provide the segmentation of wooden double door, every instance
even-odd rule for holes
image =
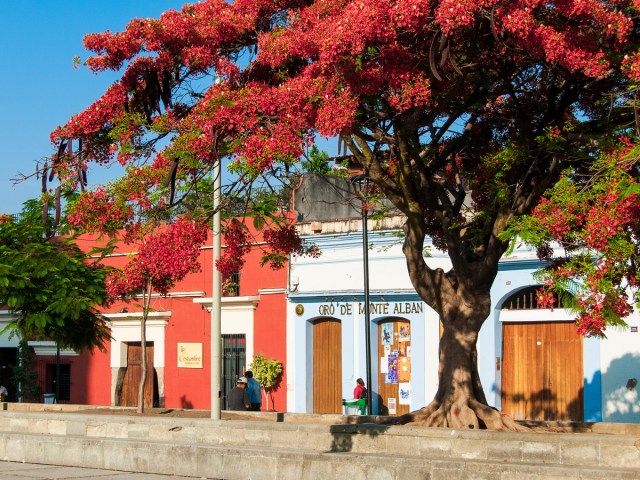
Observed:
[[[127,365],[122,382],[120,398],[120,405],[133,407],[137,406],[138,392],[140,381],[142,377],[142,347],[140,342],[132,342],[127,345]],[[154,355],[154,348],[153,343],[146,343],[147,371],[144,392],[144,407],[154,407],[154,398],[156,396],[154,377],[154,365],[153,361]]]
[[[342,339],[341,322],[333,318],[325,318],[314,321],[313,326],[313,413],[342,413]]]
[[[512,323],[503,323],[502,400],[502,411],[516,420],[551,420],[582,421],[584,413],[583,399],[584,395],[583,350],[582,337],[577,334],[575,324],[571,322],[532,322]]]

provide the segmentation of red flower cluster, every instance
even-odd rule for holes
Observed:
[[[85,46],[96,54],[85,61],[93,71],[126,69],[120,81],[113,85],[101,99],[51,134],[55,144],[72,137],[84,139],[84,157],[101,162],[109,162],[119,147],[119,161],[133,163],[139,153],[130,148],[150,130],[121,124],[129,111],[150,116],[148,123],[179,133],[173,141],[176,151],[188,152],[204,163],[212,160],[211,131],[221,138],[233,138],[232,152],[247,168],[260,172],[279,162],[291,163],[299,158],[312,132],[328,137],[351,130],[358,113],[373,95],[394,111],[440,107],[432,103],[433,91],[444,87],[433,81],[432,60],[423,44],[434,42],[433,33],[443,31],[453,46],[465,43],[464,34],[492,11],[494,35],[503,39],[515,61],[520,56],[557,64],[571,71],[599,78],[611,68],[604,49],[621,47],[631,30],[631,21],[623,11],[598,0],[564,0],[550,4],[541,0],[501,3],[494,0],[376,0],[300,2],[296,0],[237,0],[232,3],[221,0],[206,0],[177,11],[170,10],[157,19],[135,19],[122,31],[86,35]],[[181,81],[213,70],[224,84],[212,86],[191,105],[174,105],[170,98]],[[246,67],[234,57],[244,42],[256,42],[257,57]],[[636,54],[624,60],[630,76],[635,79]],[[445,58],[438,69],[451,70]],[[483,58],[490,70],[493,58]],[[167,100],[164,113],[158,103]],[[271,23],[281,27],[265,29]]]
[[[264,238],[271,250],[277,254],[268,256],[267,259],[272,269],[278,269],[283,267],[283,261],[290,255],[304,255],[316,258],[320,256],[320,251],[316,245],[306,245],[300,237],[297,231],[293,225],[288,225],[264,231]]]
[[[549,290],[543,288],[538,290],[536,294],[537,301],[539,308],[553,310],[556,302],[556,299],[553,291]]]
[[[107,291],[111,298],[117,298],[134,294],[143,291],[147,282],[151,282],[153,289],[162,294],[166,294],[175,283],[184,278],[187,274],[199,271],[200,265],[198,260],[200,253],[200,247],[206,239],[207,233],[207,227],[196,223],[187,217],[183,217],[170,225],[163,231],[146,236],[139,246],[138,252],[123,270],[114,271],[107,280]]]
[[[562,178],[540,203],[533,213],[534,229],[543,236],[538,248],[545,260],[551,260],[550,241],[556,241],[567,249],[567,257],[551,261],[545,269],[545,292],[551,291],[557,286],[572,284],[576,292],[579,314],[577,321],[578,333],[589,336],[603,336],[608,325],[620,324],[631,313],[633,301],[628,294],[637,289],[635,268],[638,251],[637,239],[640,233],[640,204],[637,193],[640,188],[630,170],[635,163],[629,156],[636,146],[628,137],[621,137],[619,148],[604,154],[594,167],[594,176],[590,180],[590,188],[585,188],[574,178]],[[551,299],[542,295],[538,297],[541,304]]]
[[[72,211],[68,216],[68,220],[71,225],[88,232],[95,233],[112,233],[123,228],[131,221],[133,214],[133,208],[129,205],[125,203],[116,201],[114,195],[103,187],[99,187],[94,190],[84,192],[76,202]]]
[[[535,218],[539,221],[542,228],[549,233],[551,237],[557,240],[561,240],[575,227],[583,224],[585,215],[582,209],[584,206],[580,204],[572,205],[565,205],[559,209],[557,204],[548,198],[542,198],[534,212]]]
[[[236,219],[232,219],[224,228],[224,249],[222,253],[221,258],[217,260],[216,265],[217,268],[224,277],[240,271],[245,262],[244,257],[251,249],[251,241],[247,227],[243,223]]]

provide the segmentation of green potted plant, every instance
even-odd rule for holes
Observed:
[[[283,366],[281,362],[274,359],[270,359],[259,353],[256,353],[250,367],[255,379],[260,385],[266,401],[266,411],[271,411],[269,404],[269,396],[272,397],[272,393],[278,386],[281,380],[281,375],[283,370]]]

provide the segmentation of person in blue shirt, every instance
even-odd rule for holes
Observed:
[[[250,410],[255,411],[261,411],[262,398],[260,385],[253,377],[253,372],[249,370],[245,372],[245,375],[248,380],[247,387],[247,391],[251,404]]]

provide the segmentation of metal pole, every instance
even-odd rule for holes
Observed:
[[[56,377],[55,383],[56,381],[55,390],[55,403],[59,403],[60,401],[60,349],[58,344],[56,342],[56,373],[55,377]]]
[[[212,264],[213,273],[211,323],[211,418],[218,420],[221,418],[221,297],[221,276],[219,271],[216,266],[216,262],[220,258],[221,248],[221,216],[219,211],[216,211],[220,205],[221,185],[221,167],[219,159],[214,166],[214,189],[213,206],[214,210],[213,223],[213,266]]]
[[[364,298],[365,306],[364,310],[365,318],[365,332],[366,372],[366,390],[367,410],[369,415],[372,415],[372,402],[371,363],[371,345],[370,322],[369,280],[368,257],[368,229],[367,222],[368,216],[367,211],[367,207],[363,204],[362,209],[363,250],[364,286]],[[365,189],[366,187],[366,178],[365,180]]]

